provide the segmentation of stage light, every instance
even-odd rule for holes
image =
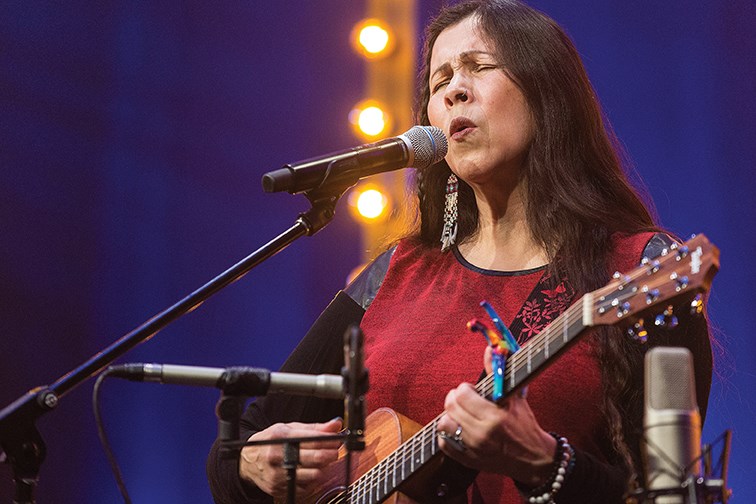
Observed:
[[[356,105],[349,114],[349,119],[359,136],[370,138],[376,137],[387,131],[390,125],[390,118],[383,105],[374,100],[366,100]]]
[[[371,25],[361,29],[359,33],[359,43],[369,54],[377,54],[384,50],[387,47],[389,39],[389,35],[387,31],[381,27],[376,25]]]
[[[358,53],[369,59],[385,57],[392,52],[394,44],[394,36],[390,28],[383,22],[374,18],[364,20],[356,24],[352,32],[352,42],[355,49]]]
[[[386,197],[382,193],[375,189],[370,189],[361,193],[357,201],[357,206],[358,210],[363,217],[370,219],[374,219],[380,216],[384,211],[386,207],[387,201]]]
[[[374,221],[386,215],[388,207],[388,198],[380,188],[373,185],[354,189],[349,196],[349,203],[356,215],[364,220]]]
[[[385,129],[386,123],[385,115],[382,109],[376,106],[371,106],[362,110],[359,114],[358,121],[358,125],[361,131],[365,133],[366,135],[375,136],[381,133]]]

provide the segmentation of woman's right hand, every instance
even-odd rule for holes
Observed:
[[[283,444],[273,444],[272,445],[248,446],[241,451],[239,470],[240,477],[255,484],[259,488],[275,498],[282,499],[286,497],[287,490],[286,473],[282,466],[283,460]],[[338,450],[341,440],[301,443],[299,457],[300,463],[296,471],[297,496],[306,495],[322,486],[325,481],[324,469],[338,459]],[[319,436],[338,433],[342,428],[342,420],[338,417],[328,422],[311,424],[295,422],[275,424],[251,436],[247,441],[257,441],[270,439]]]

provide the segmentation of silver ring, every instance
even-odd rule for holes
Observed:
[[[452,446],[457,450],[461,452],[465,451],[466,447],[462,440],[462,429],[460,425],[458,427],[453,435],[450,434],[445,431],[439,431],[438,436],[445,440]]]
[[[466,450],[466,447],[462,439],[462,428],[460,424],[458,426],[453,435],[454,436],[446,436],[447,441],[449,441],[458,451],[462,452]]]

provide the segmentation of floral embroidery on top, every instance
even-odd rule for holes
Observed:
[[[563,279],[554,287],[554,276],[545,273],[529,298],[525,303],[515,318],[511,326],[520,328],[516,341],[521,345],[540,332],[563,312],[573,302],[575,291],[567,280]]]

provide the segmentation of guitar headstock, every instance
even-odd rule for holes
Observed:
[[[681,245],[674,245],[663,251],[661,256],[650,260],[644,260],[640,266],[625,274],[615,273],[612,281],[604,287],[592,292],[592,304],[583,308],[592,310],[589,319],[592,325],[618,325],[635,327],[635,336],[645,340],[644,317],[651,317],[655,326],[673,327],[678,323],[674,312],[684,309],[700,313],[703,309],[703,300],[719,267],[719,250],[703,235],[697,235]]]

